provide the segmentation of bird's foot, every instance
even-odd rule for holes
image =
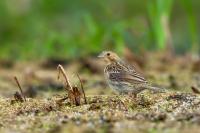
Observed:
[[[130,92],[129,94],[128,92],[128,96],[133,100],[137,99],[137,94],[135,93]]]

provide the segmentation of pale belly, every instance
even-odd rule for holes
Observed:
[[[125,83],[121,82],[116,82],[118,81],[115,82],[107,80],[107,82],[110,88],[111,88],[116,91],[120,94],[122,94],[135,93],[135,94],[139,93],[143,90],[145,89],[143,88],[137,88],[132,85],[129,85]],[[108,78],[107,75],[106,78]]]

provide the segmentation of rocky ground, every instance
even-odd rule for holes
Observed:
[[[9,99],[0,99],[0,113],[1,123],[0,121],[1,130],[5,132],[78,132],[76,131],[85,132],[149,132],[159,132],[163,131],[168,132],[199,132],[200,116],[200,96],[189,93],[165,92],[167,93],[153,94],[148,91],[144,91],[143,93],[139,94],[137,98],[133,99],[127,96],[107,96],[103,95],[97,96],[88,96],[87,99],[88,103],[80,106],[71,105],[69,101],[67,100],[61,103],[58,102],[61,96],[56,96],[46,99],[27,99],[27,101],[22,103],[14,103]]]
[[[18,62],[13,64],[8,62],[3,62],[0,69],[1,76],[0,79],[0,120],[0,132],[22,132],[26,133],[41,132],[115,132],[123,133],[121,132],[155,133],[164,132],[168,133],[189,132],[199,132],[200,126],[200,98],[199,94],[200,84],[200,64],[198,60],[192,60],[189,56],[181,57],[168,57],[151,54],[144,56],[144,59],[128,58],[133,56],[127,55],[129,62],[137,64],[139,69],[152,84],[166,89],[166,92],[160,93],[153,93],[147,90],[139,94],[137,98],[132,98],[128,96],[116,95],[106,84],[101,72],[101,64],[96,63],[96,59],[90,58],[67,62],[59,62],[51,63],[54,61],[36,62]],[[80,85],[75,73],[79,73],[82,80],[86,96],[87,103],[85,103],[82,94],[80,97],[79,105],[74,104],[73,100],[68,98],[61,100],[67,96],[64,85],[64,79],[57,80],[58,73],[56,68],[58,63],[64,63],[64,67],[68,76],[70,81],[80,89]],[[13,78],[16,75],[28,100],[22,102],[12,95],[19,90]]]

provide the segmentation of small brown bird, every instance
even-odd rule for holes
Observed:
[[[136,98],[137,94],[146,89],[149,89],[156,92],[156,91],[160,91],[160,88],[150,86],[145,78],[138,73],[133,66],[130,65],[121,60],[117,54],[113,52],[109,51],[104,51],[97,57],[102,58],[107,62],[107,65],[104,70],[104,74],[107,81],[110,87],[111,88],[117,91],[121,94],[133,94]]]

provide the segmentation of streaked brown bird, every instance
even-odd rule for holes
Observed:
[[[107,62],[107,64],[104,70],[104,74],[109,86],[121,94],[133,94],[134,98],[135,96],[136,98],[137,94],[146,89],[149,89],[156,92],[161,90],[160,89],[160,88],[150,86],[146,79],[137,72],[134,67],[126,63],[122,60],[120,58],[117,54],[111,51],[104,51],[97,57],[102,58]]]

